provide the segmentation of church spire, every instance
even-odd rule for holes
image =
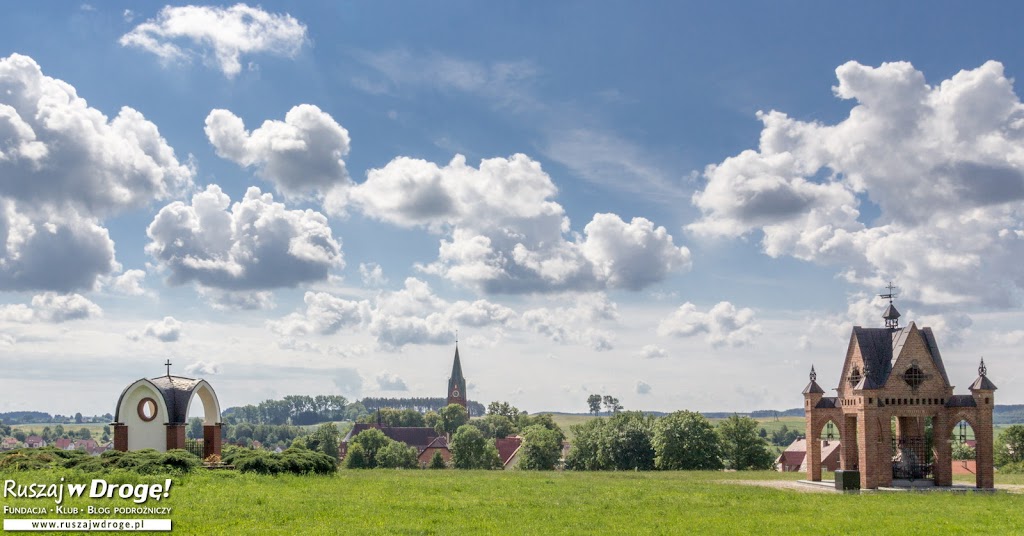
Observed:
[[[457,340],[456,343],[455,352],[451,375],[448,384],[448,391],[447,404],[458,404],[468,408],[466,390],[466,381],[463,375]]]

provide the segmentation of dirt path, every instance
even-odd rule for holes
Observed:
[[[783,480],[725,480],[721,483],[730,484],[736,484],[767,487],[779,489],[788,489],[801,492],[814,493],[835,493],[836,491],[831,488],[814,485],[803,484],[797,481]]]

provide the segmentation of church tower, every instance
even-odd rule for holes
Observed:
[[[456,346],[453,366],[451,375],[448,382],[447,399],[447,404],[458,404],[468,409],[466,389],[466,381],[463,375],[458,348],[457,341]]]

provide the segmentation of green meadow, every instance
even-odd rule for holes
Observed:
[[[148,505],[173,507],[174,534],[757,534],[1021,534],[1024,530],[1022,495],[1003,492],[987,493],[927,492],[841,494],[808,492],[738,484],[736,480],[796,480],[798,475],[769,472],[580,472],[373,470],[340,472],[331,476],[262,476],[225,471],[203,471],[176,477],[169,498]],[[38,471],[4,475],[22,482],[52,482],[63,476],[86,482],[90,476]],[[67,506],[132,506],[128,500],[79,499],[66,501]],[[119,474],[108,480],[162,484],[163,477]],[[3,499],[8,506],[53,506],[48,499]]]

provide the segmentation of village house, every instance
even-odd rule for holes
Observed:
[[[775,468],[781,472],[806,472],[806,454],[807,446],[805,438],[800,438],[793,441],[775,461]],[[820,440],[821,464],[824,471],[833,472],[840,468],[840,442],[836,440],[826,440]]]

